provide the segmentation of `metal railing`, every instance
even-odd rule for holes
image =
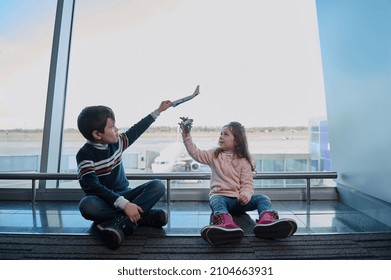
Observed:
[[[170,203],[171,193],[171,180],[210,180],[211,173],[191,172],[176,172],[174,173],[130,173],[126,174],[127,180],[149,180],[156,179],[165,180],[167,183],[167,203]],[[271,173],[256,173],[253,178],[262,180],[269,179],[306,179],[306,199],[307,203],[310,203],[311,197],[311,179],[337,179],[337,172],[273,172]],[[5,173],[0,173],[0,180],[32,180],[32,203],[35,203],[36,199],[36,181],[39,180],[57,180],[55,181],[64,180],[78,180],[77,173],[40,173],[36,172],[26,173],[18,173],[9,172]]]

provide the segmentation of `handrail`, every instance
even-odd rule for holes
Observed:
[[[167,202],[170,203],[170,184],[171,180],[184,180],[188,179],[205,180],[209,180],[211,175],[210,173],[196,172],[183,172],[161,173],[149,173],[141,172],[139,173],[127,173],[126,176],[128,180],[144,180],[159,179],[167,181]],[[0,173],[0,180],[32,180],[32,202],[35,203],[36,195],[36,180],[78,180],[78,177],[76,173],[51,173],[29,172],[25,173],[10,172]],[[310,179],[337,179],[337,172],[314,172],[282,172],[260,173],[254,174],[253,179],[306,179],[307,183],[306,188],[306,197],[307,203],[310,203]]]
[[[0,172],[0,180],[77,180],[78,178],[77,173],[51,173],[29,172]],[[325,179],[337,179],[337,172],[315,172],[280,172],[260,173],[256,173],[253,178],[256,179]],[[148,179],[153,179],[153,178],[165,180],[168,179],[210,179],[210,172],[182,172],[160,173],[152,173],[140,172],[138,173],[127,173],[126,176],[129,180]]]

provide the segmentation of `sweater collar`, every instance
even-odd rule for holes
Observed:
[[[105,144],[95,143],[89,140],[87,140],[87,143],[100,150],[104,150],[107,149],[108,145],[109,144]]]

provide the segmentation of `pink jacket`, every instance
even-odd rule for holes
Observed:
[[[211,169],[210,192],[210,196],[216,195],[218,194],[238,198],[240,194],[244,194],[250,199],[254,193],[253,182],[253,176],[250,163],[245,158],[237,158],[235,155],[227,153],[220,153],[216,159],[214,153],[215,149],[205,150],[200,150],[193,142],[190,133],[186,135],[182,134],[184,144],[190,156],[197,162],[208,165]]]

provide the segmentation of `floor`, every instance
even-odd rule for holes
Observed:
[[[79,214],[77,202],[38,202],[34,205],[27,201],[12,202],[8,201],[0,201],[0,233],[9,233],[54,234],[87,235],[91,233],[91,222],[86,220]],[[381,232],[391,232],[391,227],[381,223],[337,201],[312,201],[310,205],[303,201],[273,201],[273,206],[279,213],[281,218],[292,218],[298,223],[298,229],[296,235],[325,234],[368,233]],[[210,215],[209,207],[207,202],[186,202],[172,201],[170,205],[162,202],[156,206],[169,212],[169,223],[164,227],[165,235],[170,236],[199,236],[200,229],[209,223]],[[242,227],[247,235],[252,235],[252,226],[257,216],[257,212],[250,212],[246,215],[234,218],[237,224]]]

